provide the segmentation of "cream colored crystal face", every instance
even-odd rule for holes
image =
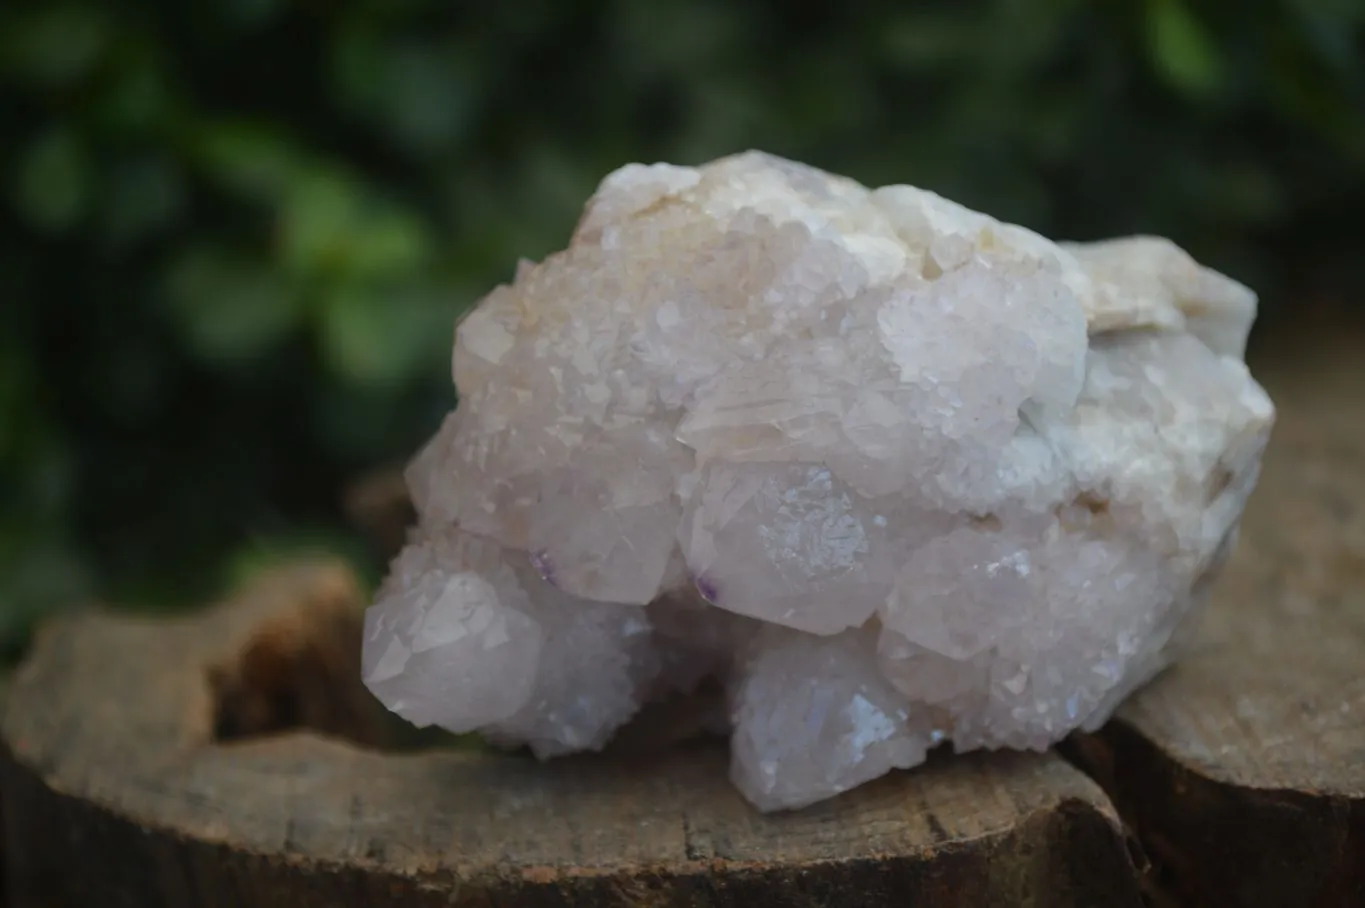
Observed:
[[[1241,361],[1256,302],[1249,289],[1199,265],[1168,241],[1144,237],[1062,245],[907,185],[874,189],[763,153],[745,153],[698,168],[629,165],[608,176],[588,204],[569,246],[490,293],[457,327],[453,368],[461,403],[408,469],[421,524],[367,616],[365,682],[391,709],[412,721],[529,745],[541,756],[601,747],[644,701],[720,673],[731,691],[733,780],[762,810],[803,806],[922,759],[930,746],[1045,748],[1077,727],[1098,725],[1125,695],[1160,668],[1172,635],[1229,550],[1274,418],[1273,406]]]

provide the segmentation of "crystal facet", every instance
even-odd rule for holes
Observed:
[[[763,810],[804,806],[923,759],[929,747],[1044,749],[1078,727],[1092,728],[1165,663],[1172,638],[1227,556],[1275,416],[1272,404],[1241,362],[1257,299],[1246,287],[1201,266],[1169,241],[1144,237],[1062,245],[908,185],[877,189],[754,151],[695,168],[629,165],[608,176],[588,204],[569,246],[490,293],[457,327],[453,365],[460,402],[406,475],[421,519],[367,617],[363,677],[379,698],[403,717],[550,755],[601,748],[644,702],[718,676],[729,688],[733,780]]]

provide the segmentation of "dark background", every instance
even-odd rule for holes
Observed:
[[[1163,234],[1263,293],[1262,341],[1319,299],[1356,299],[1365,285],[1365,3],[1354,0],[1019,0],[818,4],[708,0],[236,0],[109,2],[5,0],[0,10],[0,650],[14,652],[36,616],[91,597],[149,609],[196,601],[259,563],[315,546],[350,554],[371,579],[380,568],[342,519],[342,490],[360,473],[410,455],[452,403],[448,354],[454,318],[525,258],[562,248],[581,205],[603,174],[631,160],[695,163],[754,146],[876,183],[911,182],[1058,238],[1085,239],[1138,232]]]

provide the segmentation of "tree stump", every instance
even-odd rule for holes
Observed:
[[[1076,741],[1071,754],[1102,783],[1142,842],[1163,886],[1185,904],[1225,908],[1357,908],[1365,905],[1365,367],[1365,330],[1357,320],[1334,320],[1277,338],[1266,363],[1255,365],[1281,411],[1258,488],[1248,508],[1237,550],[1217,586],[1193,652],[1131,699],[1100,734]]]
[[[1069,741],[1063,753],[944,755],[803,811],[762,817],[741,800],[726,781],[724,745],[696,740],[653,754],[619,752],[540,763],[524,756],[448,748],[396,751],[392,725],[357,679],[361,592],[344,566],[294,565],[195,616],[152,620],[98,611],[66,617],[46,629],[11,684],[0,728],[0,782],[8,883],[15,908],[66,906],[290,906],[546,906],[559,905],[1115,906],[1342,907],[1365,905],[1365,408],[1365,331],[1334,326],[1300,347],[1281,335],[1276,360],[1257,365],[1282,413],[1237,552],[1215,593],[1195,645],[1175,667],[1130,699],[1105,730]]]

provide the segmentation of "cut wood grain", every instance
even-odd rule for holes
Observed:
[[[1134,868],[1117,815],[1095,784],[1053,754],[1000,754],[938,760],[801,812],[765,818],[730,788],[723,745],[702,741],[642,760],[589,756],[542,764],[520,756],[450,750],[400,754],[359,746],[341,735],[375,740],[372,705],[353,675],[342,678],[333,667],[356,664],[336,639],[361,608],[353,583],[339,566],[312,566],[275,574],[234,600],[197,617],[167,623],[97,612],[64,620],[46,629],[16,679],[3,722],[3,778],[10,873],[18,906],[248,906],[252,908],[597,905],[1073,906],[1087,908],[1140,905]],[[299,676],[303,665],[331,682],[288,692],[280,680]],[[284,730],[282,718],[323,722],[333,735]]]
[[[1281,412],[1260,483],[1246,514],[1238,548],[1216,588],[1193,647],[1177,665],[1131,699],[1100,734],[1076,742],[1075,756],[1101,781],[1138,834],[1164,885],[1186,905],[1222,908],[1358,908],[1365,905],[1365,332],[1354,322],[1338,321],[1300,336],[1281,336],[1257,369]]]

